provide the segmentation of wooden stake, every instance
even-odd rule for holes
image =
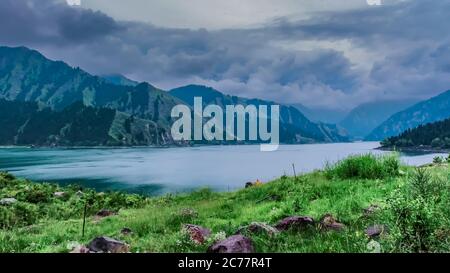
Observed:
[[[297,178],[296,173],[295,166],[293,162],[292,166],[293,168],[294,178]]]
[[[87,213],[87,205],[88,201],[86,199],[84,209],[83,219],[82,232],[82,238],[84,238],[85,230],[86,215]]]

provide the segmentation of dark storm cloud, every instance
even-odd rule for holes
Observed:
[[[76,9],[68,10],[67,8],[63,8],[60,12],[56,11],[57,17],[55,17],[55,25],[58,26],[58,32],[65,41],[70,42],[82,42],[87,41],[115,33],[117,33],[122,27],[111,18],[99,12],[94,12],[90,10],[84,10]]]
[[[229,93],[250,97],[259,97],[279,101],[331,107],[350,107],[365,101],[388,98],[429,97],[450,87],[449,62],[450,35],[446,29],[450,16],[450,1],[412,0],[383,6],[336,13],[319,13],[307,20],[294,21],[283,18],[252,29],[206,30],[176,29],[164,28],[142,23],[118,21],[102,13],[68,6],[62,1],[43,0],[37,1],[15,0],[2,0],[0,4],[0,43],[8,45],[24,45],[38,49],[51,58],[63,60],[97,74],[120,73],[167,88],[189,83],[207,84]]]
[[[100,38],[114,33],[121,29],[121,26],[111,18],[99,12],[70,8],[64,2],[47,0],[42,1],[10,0],[5,0],[0,2],[0,41],[4,43],[45,44],[53,44],[58,45],[62,43],[71,44]]]
[[[361,10],[331,15],[324,19],[316,19],[310,26],[304,29],[310,35],[320,35],[330,37],[349,37],[360,41],[372,42],[380,38],[384,39],[388,38],[396,40],[410,39],[408,40],[442,38],[442,35],[448,36],[447,26],[449,21],[450,7],[450,1],[446,0],[411,0],[398,3],[394,5],[387,5],[369,10]]]

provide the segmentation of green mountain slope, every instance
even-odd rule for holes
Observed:
[[[124,87],[111,84],[107,84],[105,80],[87,73],[78,68],[73,68],[62,62],[58,61],[50,61],[38,52],[24,47],[14,48],[4,47],[0,47],[0,97],[8,100],[31,101],[37,102],[40,105],[48,106],[55,110],[61,110],[77,101],[83,101],[84,105],[97,106],[109,101],[115,100],[121,97],[131,87]]]
[[[91,75],[78,68],[73,68],[62,62],[49,60],[36,51],[21,47],[16,48],[0,47],[0,98],[25,102],[36,102],[39,107],[48,107],[55,111],[61,111],[73,104],[80,101],[86,106],[111,108],[157,123],[159,136],[154,139],[155,143],[163,134],[165,138],[170,138],[170,112],[173,106],[181,102],[166,92],[158,89],[145,82],[134,86],[112,84],[102,78]]]
[[[125,92],[121,97],[116,100],[103,103],[102,106],[105,106],[146,119],[151,120],[158,123],[162,128],[166,132],[171,125],[171,111],[174,106],[183,102],[172,96],[167,92],[159,89],[145,82],[139,84],[132,89]]]
[[[397,135],[405,131],[405,130],[414,128],[420,125],[445,119],[450,117],[450,90],[428,100],[426,100],[412,106],[405,110],[395,114],[372,131],[366,138],[368,140],[380,140]]]
[[[167,114],[173,106],[179,102],[169,94],[146,83],[142,83],[136,86],[129,86],[110,84],[105,79],[91,75],[78,68],[73,68],[62,62],[48,60],[38,52],[22,47],[16,48],[0,47],[0,97],[8,100],[33,101],[58,111],[76,102],[81,101],[87,106],[101,107],[105,106],[113,108],[148,119],[166,124],[168,118]],[[155,107],[160,113],[155,114]]]
[[[0,109],[1,125],[4,130],[0,130],[0,143],[4,145],[19,145],[72,146],[147,145],[164,145],[166,140],[158,134],[158,127],[154,122],[137,118],[110,108],[96,108],[88,106],[84,106],[81,102],[75,103],[58,112],[47,108],[40,109],[37,103],[31,102],[9,101],[0,99]]]

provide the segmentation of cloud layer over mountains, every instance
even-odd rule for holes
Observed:
[[[364,102],[384,99],[419,99],[428,98],[450,88],[450,33],[447,28],[450,21],[450,0],[427,0],[387,1],[381,6],[361,5],[355,8],[321,11],[302,17],[282,16],[251,27],[198,29],[159,26],[141,21],[125,21],[99,11],[68,5],[63,0],[2,0],[0,4],[0,44],[12,46],[24,45],[41,51],[49,58],[62,60],[96,74],[121,73],[137,80],[144,80],[163,88],[171,88],[190,83],[205,84],[227,93],[247,97],[255,97],[287,103],[300,103],[311,106],[333,108],[350,108]],[[281,5],[293,1],[279,1]],[[123,0],[123,10],[128,8]]]

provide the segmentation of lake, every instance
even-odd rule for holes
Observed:
[[[205,187],[220,191],[233,190],[243,188],[246,182],[258,179],[262,181],[269,181],[284,174],[293,175],[292,164],[295,164],[297,174],[323,168],[326,162],[334,162],[353,154],[361,154],[370,152],[376,154],[387,153],[373,149],[379,146],[379,142],[360,142],[358,143],[343,143],[300,145],[282,145],[277,152],[260,152],[259,145],[233,146],[210,146],[179,148],[103,148],[81,149],[46,148],[0,148],[0,169],[8,171],[19,177],[28,178],[37,181],[57,182],[61,184],[78,184],[95,188],[100,191],[111,190],[119,190],[156,195],[170,192],[177,193]],[[410,155],[402,154],[401,160],[406,164],[413,165],[419,165],[431,162],[435,154]]]

